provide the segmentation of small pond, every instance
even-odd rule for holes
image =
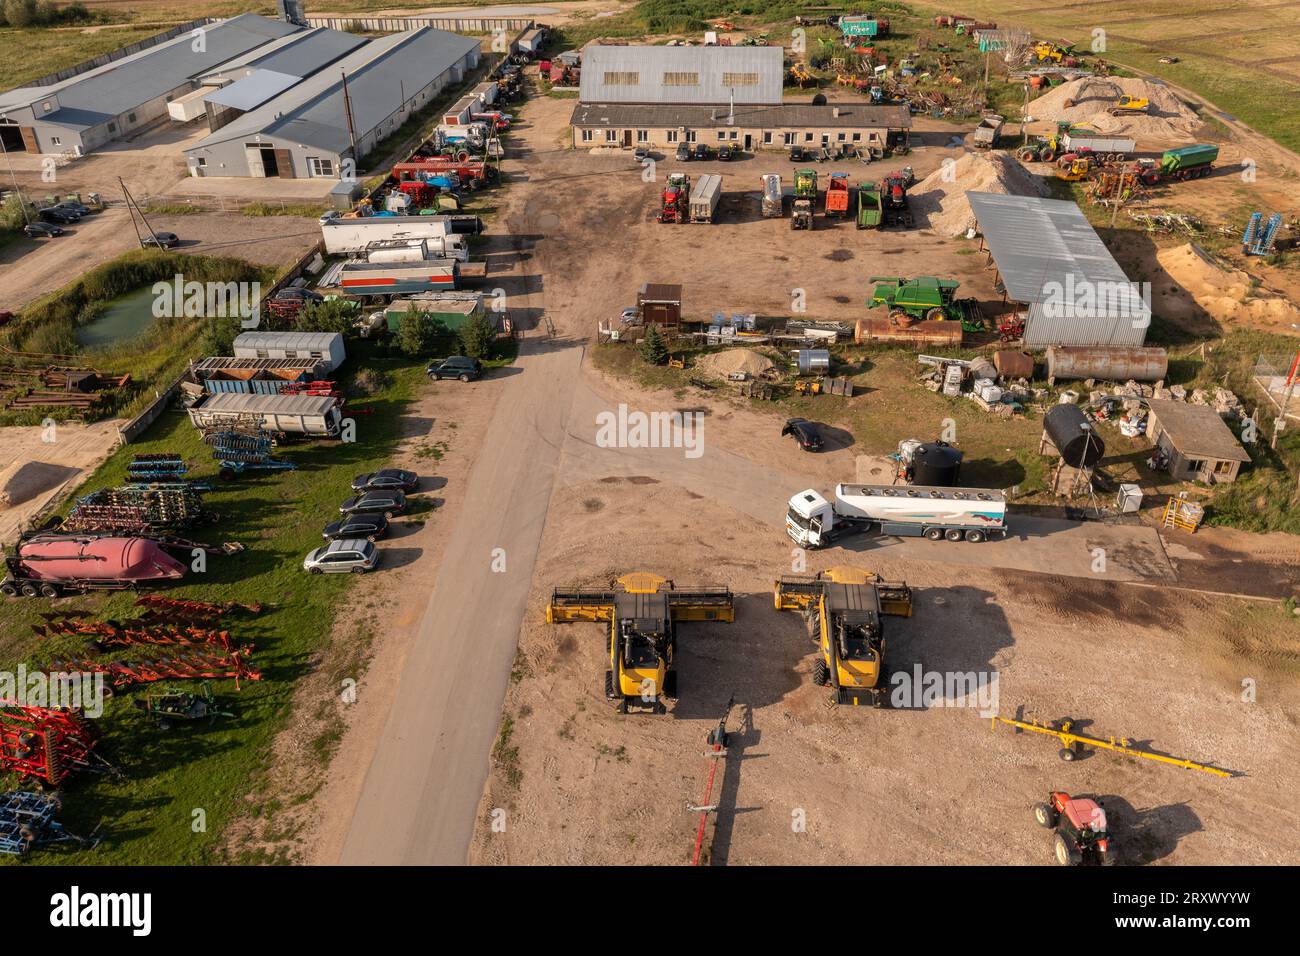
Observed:
[[[155,295],[150,285],[110,301],[103,312],[89,323],[76,329],[76,337],[79,344],[86,349],[110,347],[133,340],[143,334],[154,321],[153,306]]]

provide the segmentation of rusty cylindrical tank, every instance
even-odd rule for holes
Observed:
[[[1168,369],[1168,353],[1163,347],[1113,347],[1049,346],[1046,353],[1049,379],[1065,380],[1089,378],[1118,381],[1155,381],[1165,379]]]
[[[995,352],[993,356],[994,365],[999,375],[1005,379],[1029,379],[1033,377],[1035,365],[1034,359],[1029,353],[1016,350],[1006,349]]]

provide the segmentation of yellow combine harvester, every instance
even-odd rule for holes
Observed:
[[[867,699],[877,708],[885,705],[889,691],[884,685],[885,643],[881,615],[911,616],[912,590],[904,583],[887,583],[865,570],[842,566],[829,569],[814,577],[794,576],[780,578],[774,585],[774,602],[777,610],[802,610],[811,637],[818,643],[819,651],[813,669],[813,680],[817,685],[835,687],[837,703],[857,706]]]
[[[658,714],[665,712],[664,699],[676,699],[676,625],[680,622],[735,621],[733,596],[728,588],[698,588],[676,589],[671,581],[652,573],[638,572],[619,577],[611,589],[556,589],[547,608],[547,623],[609,622],[609,668],[605,674],[605,696],[619,702],[619,712],[624,713],[638,705]]]

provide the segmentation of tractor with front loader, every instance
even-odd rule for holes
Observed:
[[[797,610],[802,612],[810,637],[819,645],[813,667],[813,682],[819,686],[830,686],[835,690],[837,704],[860,706],[864,701],[881,708],[889,701],[885,670],[885,641],[882,616],[911,616],[912,594],[907,584],[882,582],[874,573],[841,565],[814,576],[789,576],[780,578],[774,585],[774,602],[776,610]]]
[[[637,707],[659,714],[666,713],[665,701],[677,698],[676,630],[679,622],[734,622],[733,593],[726,587],[675,588],[672,581],[651,573],[637,572],[619,577],[610,588],[584,589],[556,589],[547,608],[547,623],[608,622],[608,668],[603,679],[606,699],[617,701],[620,714]]]
[[[1107,820],[1103,806],[1095,800],[1086,798],[1072,798],[1067,792],[1051,791],[1046,802],[1035,804],[1033,809],[1036,821],[1045,828],[1054,830],[1054,856],[1059,865],[1070,866],[1085,864],[1107,866],[1116,863],[1115,850],[1108,835]]]

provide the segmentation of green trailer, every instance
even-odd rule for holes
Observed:
[[[882,220],[882,205],[879,191],[876,183],[863,183],[858,186],[857,193],[857,229],[875,229],[880,227]]]
[[[877,283],[868,304],[872,308],[884,306],[887,310],[891,324],[901,327],[907,327],[919,321],[960,321],[963,331],[978,332],[986,329],[975,299],[956,299],[959,281],[928,276],[911,279],[899,277],[873,276],[870,281]]]
[[[1199,144],[1165,151],[1160,159],[1159,168],[1162,176],[1169,178],[1192,178],[1208,174],[1210,168],[1220,155],[1218,145]]]

